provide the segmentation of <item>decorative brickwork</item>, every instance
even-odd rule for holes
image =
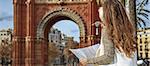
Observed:
[[[13,52],[12,57],[13,55],[13,60],[12,65],[15,66],[47,66],[48,64],[48,33],[50,28],[57,22],[64,19],[68,20],[72,20],[74,22],[79,26],[80,32],[80,47],[88,46],[93,44],[97,42],[97,40],[96,39],[100,37],[95,37],[95,27],[91,25],[98,20],[98,9],[95,0],[82,0],[78,1],[72,0],[64,0],[57,2],[51,3],[46,1],[49,1],[47,0],[39,0],[36,2],[37,0],[15,0],[13,1],[14,7],[14,29],[13,48]],[[39,1],[45,1],[40,3]],[[48,0],[51,1],[53,0]],[[94,36],[94,40],[93,38]]]

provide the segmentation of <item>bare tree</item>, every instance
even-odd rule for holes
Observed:
[[[131,21],[135,27],[136,29],[136,0],[129,0],[129,14]]]
[[[53,63],[54,59],[60,55],[61,53],[61,52],[57,46],[53,43],[50,43],[48,49],[48,60],[50,65]]]
[[[12,50],[12,43],[7,40],[9,39],[6,39],[2,40],[2,41],[0,45],[0,57],[2,65],[4,65],[10,63],[11,63],[11,56],[12,52],[11,54]]]
[[[65,48],[64,48],[64,56],[67,63],[67,64],[71,64],[78,61],[75,61],[77,58],[76,59],[73,53],[71,53],[71,51],[69,49],[75,49],[75,48],[78,48],[78,43],[74,41],[73,41],[73,39],[69,39],[67,40]],[[74,62],[73,61],[74,61]]]
[[[77,48],[78,44],[72,40],[68,39],[70,40],[67,40],[66,45],[64,51],[64,55],[66,56],[68,56],[72,53],[68,50],[70,49]]]

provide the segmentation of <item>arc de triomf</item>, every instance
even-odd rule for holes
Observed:
[[[99,37],[96,36],[96,27],[94,26],[92,26],[92,24],[99,20],[98,15],[98,7],[95,0],[15,0],[13,1],[14,11],[14,30],[13,47],[13,51],[12,55],[13,59],[12,65],[15,66],[47,66],[48,62],[48,52],[47,54],[48,46],[48,33],[50,28],[57,22],[61,20],[71,20],[76,23],[79,27],[80,31],[80,42],[79,46],[82,47],[88,46],[94,44],[99,41]],[[100,28],[99,31],[100,33]]]

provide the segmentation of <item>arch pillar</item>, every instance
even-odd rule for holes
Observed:
[[[46,38],[38,38],[36,37],[36,45],[35,45],[35,49],[36,51],[35,51],[35,59],[40,61],[40,62],[36,62],[37,65],[38,65],[38,63],[41,63],[42,64],[42,66],[48,66],[48,40]],[[42,60],[41,59],[42,59]],[[40,60],[41,60],[41,61]]]
[[[48,55],[47,57],[48,53],[47,55],[48,51],[48,47],[47,40],[43,38],[40,38],[28,36],[26,38],[26,47],[25,45],[26,48],[25,55],[26,53],[25,66],[47,66],[48,64],[48,60],[47,62],[48,59]]]
[[[16,36],[14,37],[13,38],[13,45],[14,43],[13,48],[14,53],[13,51],[12,53],[12,58],[13,56],[12,61],[16,61],[11,63],[13,64],[11,65],[16,66],[18,66],[16,65],[21,66],[25,66],[25,60],[24,62],[25,58],[25,38],[24,37]]]

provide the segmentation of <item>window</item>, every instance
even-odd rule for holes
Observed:
[[[144,39],[147,40],[147,37]]]
[[[142,53],[140,53],[140,57],[142,58]]]
[[[145,51],[148,51],[150,49],[146,48],[145,47]]]
[[[139,36],[142,37],[142,35]]]
[[[50,41],[53,42],[53,40]]]
[[[142,48],[140,48],[140,51],[142,51]]]
[[[147,33],[145,36],[147,37]]]
[[[148,58],[148,53],[146,53],[146,58]]]
[[[140,51],[142,51],[142,46],[140,46]]]
[[[148,45],[145,45],[145,48],[148,48]]]
[[[55,31],[53,31],[53,34],[55,34]]]
[[[146,39],[144,43],[147,44],[148,42]]]
[[[142,43],[142,39],[140,39],[140,43]]]

